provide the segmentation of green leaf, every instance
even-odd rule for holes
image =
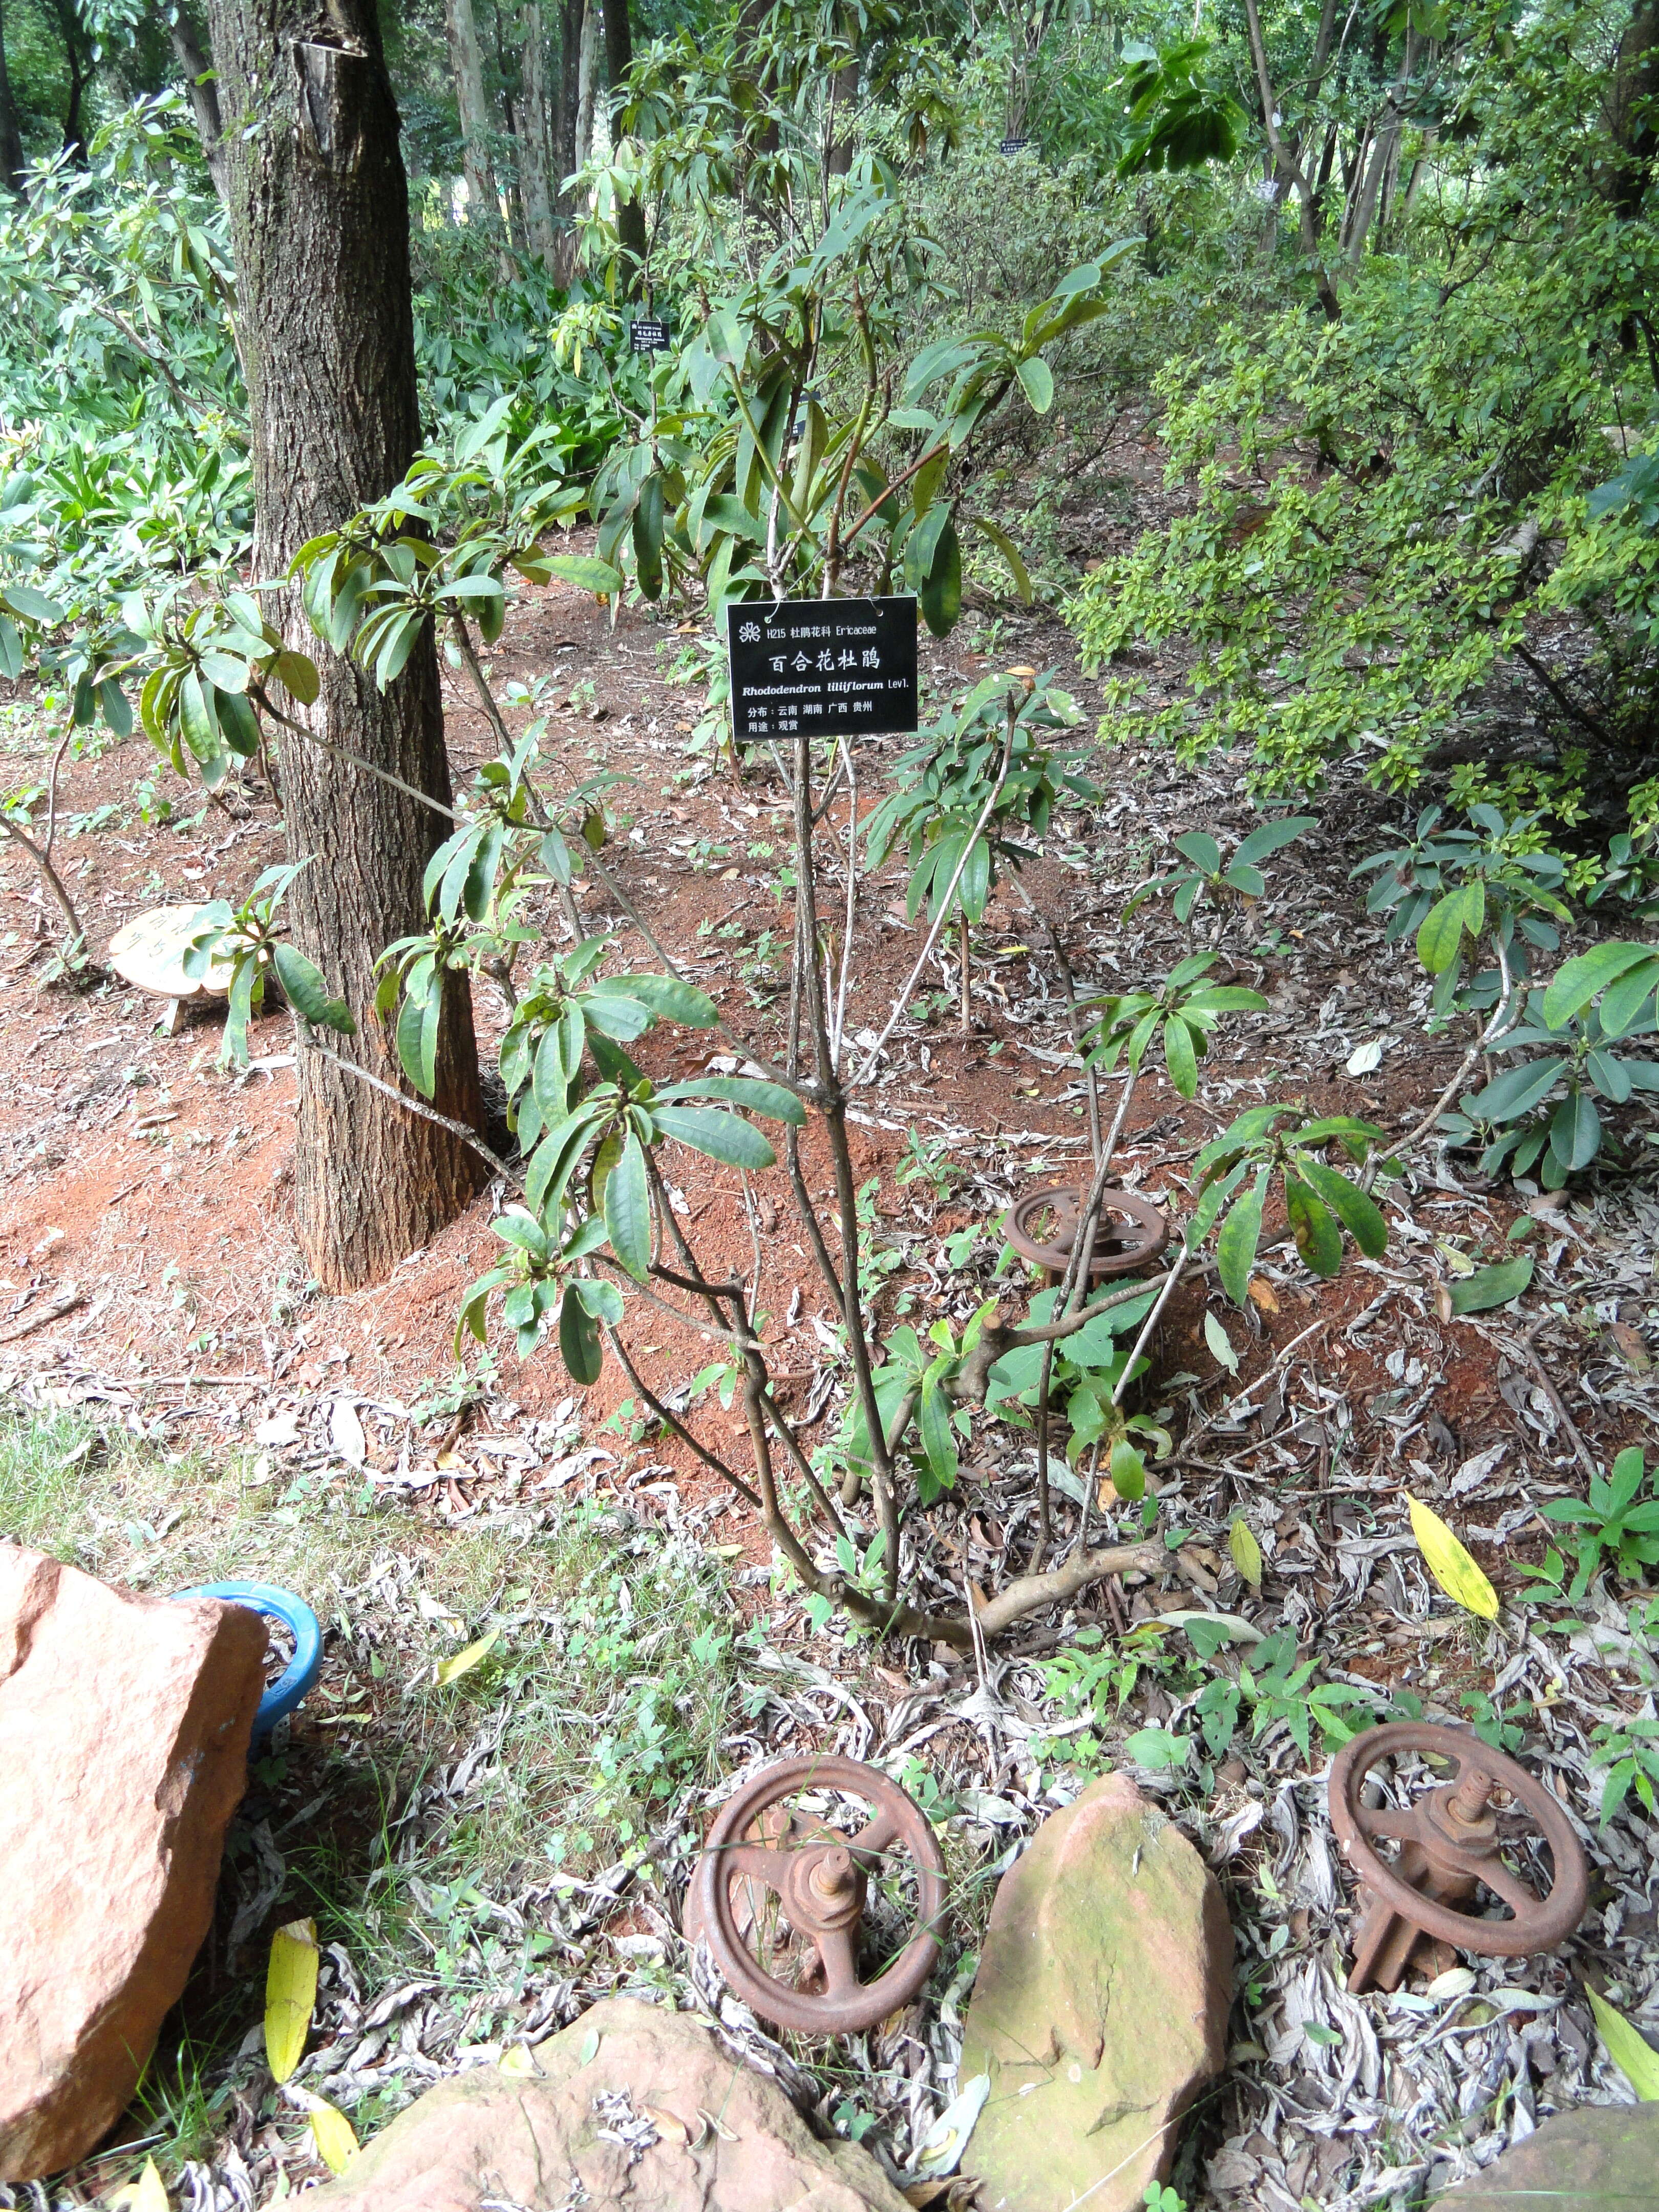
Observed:
[[[960,544],[953,525],[947,520],[940,534],[933,566],[918,594],[920,608],[932,634],[942,639],[951,632],[960,615],[962,592],[962,562]]]
[[[1610,2058],[1626,2077],[1640,2102],[1659,2102],[1659,2056],[1638,2029],[1585,1982],[1598,2032]]]
[[[1542,1004],[1543,1021],[1550,1029],[1559,1029],[1586,1009],[1602,990],[1630,969],[1652,962],[1659,970],[1659,963],[1651,946],[1627,941],[1613,940],[1598,945],[1563,963],[1545,990]]]
[[[920,1406],[919,1431],[924,1456],[937,1484],[943,1489],[953,1487],[958,1469],[958,1457],[950,1418],[949,1403],[936,1382],[930,1380],[924,1383]]]
[[[1601,1148],[1602,1123],[1589,1093],[1573,1090],[1559,1103],[1550,1121],[1550,1139],[1553,1151],[1565,1169],[1574,1173],[1589,1164]]]
[[[319,677],[314,663],[307,655],[294,650],[284,650],[277,655],[274,666],[275,675],[295,701],[307,707],[313,704],[319,695]]]
[[[762,1133],[738,1115],[713,1108],[665,1105],[653,1100],[650,1109],[652,1118],[661,1134],[730,1166],[757,1171],[775,1164],[775,1151]]]
[[[1373,1259],[1380,1258],[1387,1248],[1387,1221],[1371,1199],[1337,1170],[1323,1164],[1307,1159],[1301,1170],[1316,1192],[1346,1228],[1364,1255]]]
[[[1507,1070],[1472,1098],[1468,1109],[1476,1119],[1497,1123],[1516,1120],[1525,1115],[1547,1094],[1569,1063],[1565,1057],[1558,1056]]]
[[[608,978],[596,988],[601,991],[613,990],[645,1005],[655,1015],[688,1027],[706,1028],[717,1024],[718,1009],[711,998],[697,988],[674,976],[655,975],[629,975]]]
[[[356,1034],[356,1024],[343,999],[331,996],[320,970],[292,945],[279,941],[273,948],[273,963],[278,980],[291,1006],[306,1022],[344,1035]]]
[[[647,1174],[644,1152],[637,1134],[630,1129],[621,1156],[605,1181],[603,1209],[607,1235],[617,1260],[636,1280],[645,1280],[650,1263],[652,1222]]]
[[[1341,1236],[1329,1211],[1302,1176],[1285,1172],[1285,1190],[1288,1218],[1298,1254],[1311,1271],[1328,1279],[1339,1272],[1341,1265]]]
[[[179,702],[182,726],[186,744],[198,761],[205,767],[222,757],[224,747],[211,705],[211,689],[204,687],[198,672],[192,669],[185,674],[179,687]]]
[[[1164,1056],[1171,1084],[1180,1096],[1189,1100],[1195,1097],[1198,1085],[1197,1061],[1192,1033],[1179,1015],[1172,1012],[1166,1017],[1164,1030]]]
[[[558,1334],[561,1355],[568,1374],[580,1387],[587,1388],[599,1380],[603,1364],[603,1351],[599,1328],[577,1292],[574,1282],[566,1285],[560,1309]]]
[[[1506,1304],[1526,1291],[1533,1277],[1534,1261],[1527,1255],[1482,1269],[1449,1285],[1449,1295],[1453,1312],[1459,1315],[1486,1311]]]
[[[545,564],[550,575],[602,598],[614,596],[622,591],[624,580],[623,574],[608,562],[584,555],[558,555],[551,556]]]
[[[1030,605],[1034,596],[1033,586],[1024,559],[1008,533],[987,518],[975,516],[972,523],[999,551],[1007,564],[1013,579],[1017,593],[1022,604]]]
[[[1457,957],[1464,932],[1477,936],[1484,917],[1484,890],[1477,879],[1443,897],[1431,908],[1419,929],[1416,944],[1419,957],[1427,972],[1437,976],[1449,969]]]
[[[1233,864],[1255,864],[1279,851],[1305,833],[1317,826],[1316,817],[1294,816],[1262,825],[1244,838],[1233,854]]]
[[[805,1126],[807,1111],[799,1098],[780,1085],[762,1079],[737,1077],[708,1077],[668,1086],[658,1093],[658,1100],[664,1103],[696,1097],[727,1100],[765,1116],[799,1127]]]
[[[1413,1535],[1431,1575],[1447,1595],[1469,1613],[1496,1621],[1499,1612],[1498,1600],[1487,1577],[1442,1518],[1407,1492],[1407,1498]]]
[[[1019,362],[1016,372],[1018,380],[1033,410],[1040,416],[1046,415],[1053,404],[1054,388],[1053,375],[1046,362],[1038,356]]]
[[[1249,1278],[1254,1267],[1261,1230],[1265,1196],[1270,1169],[1265,1166],[1259,1170],[1253,1186],[1235,1201],[1224,1223],[1217,1243],[1218,1268],[1224,1288],[1237,1307],[1243,1308],[1247,1299]]]

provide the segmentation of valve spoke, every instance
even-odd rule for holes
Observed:
[[[1373,1808],[1358,1807],[1353,1816],[1363,1835],[1371,1842],[1384,1838],[1401,1842],[1415,1841],[1419,1832],[1416,1817],[1413,1813],[1388,1807]]]
[[[1534,1891],[1510,1869],[1494,1858],[1485,1864],[1479,1876],[1480,1882],[1509,1905],[1520,1917],[1536,1912],[1541,1902]]]
[[[726,1846],[719,1852],[720,1867],[728,1883],[741,1877],[757,1881],[781,1896],[787,1860],[783,1851],[763,1844],[740,1843]]]
[[[829,1930],[813,1930],[813,1938],[823,1966],[826,1995],[832,1999],[844,1998],[860,1986],[856,1960],[855,1928],[844,1928]]]
[[[872,1819],[846,1844],[848,1851],[866,1873],[875,1871],[873,1863],[888,1848],[898,1835],[898,1824],[891,1811],[884,1807],[878,1808]]]

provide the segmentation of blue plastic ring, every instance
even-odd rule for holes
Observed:
[[[293,1711],[313,1688],[319,1674],[322,1657],[321,1630],[316,1613],[298,1596],[278,1588],[254,1582],[225,1581],[177,1592],[174,1600],[215,1599],[244,1605],[285,1625],[295,1638],[295,1651],[283,1674],[268,1686],[256,1711],[251,1737],[255,1741],[269,1735],[279,1721]]]

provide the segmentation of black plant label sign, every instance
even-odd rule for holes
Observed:
[[[669,350],[671,336],[667,324],[659,318],[641,318],[631,321],[629,326],[630,351],[636,354],[652,354]]]
[[[805,732],[813,736],[854,736],[915,732],[918,723],[918,639],[916,598],[902,597],[727,602],[726,615],[733,731],[738,744],[763,742]]]
[[[1030,137],[1024,136],[1012,136],[1004,138],[1000,143],[1000,151],[1004,156],[1012,157],[1029,149],[1030,145]]]

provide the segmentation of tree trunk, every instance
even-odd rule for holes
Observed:
[[[63,149],[76,166],[86,167],[88,157],[82,129],[82,104],[88,74],[79,43],[81,27],[73,0],[54,0],[54,9],[65,50],[69,79],[69,93],[63,128]]]
[[[830,176],[845,175],[850,173],[854,145],[854,120],[860,80],[860,60],[858,47],[858,21],[851,10],[844,10],[840,22],[841,33],[853,49],[848,60],[831,76],[830,88],[830,114],[826,154],[826,171]]]
[[[26,167],[20,126],[5,55],[3,9],[0,3],[0,182],[20,198],[24,194],[26,185]]]
[[[580,53],[585,0],[560,0],[560,66],[553,150],[553,182],[556,198],[556,241],[555,271],[560,283],[568,284],[575,271],[577,196],[566,191],[566,181],[576,170],[576,132],[580,99]]]
[[[520,88],[515,116],[520,188],[528,249],[551,266],[556,243],[548,164],[549,131],[545,64],[545,42],[540,0],[523,0],[519,14],[521,44]]]
[[[223,204],[227,198],[226,164],[217,85],[210,61],[204,51],[192,25],[180,10],[174,15],[169,32],[176,61],[184,76],[194,121],[215,192]]]
[[[492,222],[498,212],[489,159],[489,118],[484,99],[481,50],[471,0],[447,0],[446,16],[448,49],[463,145],[464,172],[467,188],[469,221]]]
[[[257,512],[254,573],[280,577],[299,544],[386,495],[404,474],[419,441],[411,308],[407,188],[374,0],[331,0],[326,44],[311,36],[321,20],[309,0],[211,0],[211,33],[228,133],[231,214],[247,362]],[[347,1000],[359,1027],[339,1050],[395,1086],[399,1080],[390,1032],[373,1010],[375,956],[392,939],[423,927],[422,869],[449,825],[438,813],[296,738],[284,738],[283,783],[289,853],[313,858],[288,901],[296,942]],[[299,1239],[317,1279],[333,1290],[380,1279],[464,1206],[481,1181],[477,1158],[457,1139],[350,1077],[319,1052],[301,1053],[295,1194]],[[289,638],[316,660],[322,691],[307,718],[320,735],[449,803],[435,642],[428,630],[387,694],[311,635],[292,589],[267,603]],[[476,1127],[482,1114],[468,988],[454,977],[444,1012],[435,1105]]]
[[[614,116],[625,93],[633,58],[629,0],[603,0],[607,79],[613,99],[613,142],[618,137]],[[626,289],[632,295],[641,290],[647,246],[644,208],[636,201],[628,201],[617,208],[618,236],[623,257]]]
[[[600,0],[584,0],[578,49],[577,88],[574,169],[580,169],[590,160],[592,152],[594,120],[599,76]]]
[[[1640,212],[1649,186],[1650,165],[1659,137],[1659,0],[1638,0],[1617,50],[1607,103],[1608,129],[1622,158],[1607,167],[1603,191],[1620,217],[1628,221]]]

